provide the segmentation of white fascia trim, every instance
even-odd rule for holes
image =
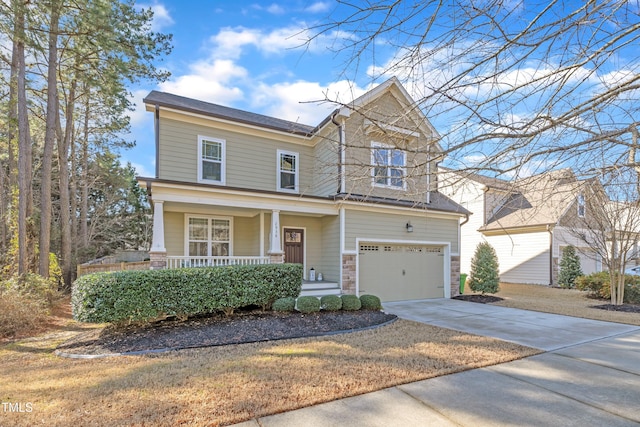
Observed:
[[[221,118],[208,116],[207,115],[190,112],[172,108],[160,106],[160,112],[164,111],[198,118],[210,121],[216,122],[252,129],[280,135],[284,135],[303,140],[309,143],[314,135],[308,136],[298,134],[259,126]],[[151,105],[155,108],[155,104],[146,104]]]
[[[421,217],[436,218],[448,219],[465,217],[465,214],[450,212],[452,213],[412,208],[410,207],[383,205],[378,204],[372,205],[371,203],[345,200],[338,202],[342,205],[350,209],[362,211],[389,213],[394,211],[406,215]]]
[[[367,118],[364,122],[364,127],[374,126],[375,128],[379,128],[384,130],[398,134],[409,136],[414,138],[418,138],[421,134],[418,132],[403,128],[378,122],[378,121],[375,122]],[[369,133],[369,131],[366,132]]]
[[[249,208],[266,210],[279,209],[283,211],[324,215],[338,215],[338,205],[332,200],[323,200],[308,198],[299,198],[283,196],[272,194],[253,193],[219,188],[197,188],[175,184],[153,182],[153,196],[154,200],[167,202],[188,203],[204,205],[215,205],[228,207]]]

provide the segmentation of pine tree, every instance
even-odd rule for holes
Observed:
[[[476,248],[471,264],[471,269],[469,279],[469,286],[472,291],[479,292],[483,294],[488,293],[492,294],[499,291],[499,267],[497,255],[493,247],[488,242],[480,242]]]
[[[575,285],[575,279],[579,276],[583,275],[580,264],[580,259],[576,252],[575,247],[570,245],[563,249],[560,264],[560,271],[558,281],[559,285],[564,288],[573,288]]]

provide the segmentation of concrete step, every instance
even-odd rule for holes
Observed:
[[[320,282],[316,281],[314,282],[308,281],[304,281],[302,287],[302,291],[300,296],[316,296],[320,297],[326,295],[341,295],[341,290],[338,283],[332,282],[326,282],[324,281]]]
[[[327,295],[337,295],[337,296],[341,295],[340,289],[332,288],[328,289],[306,290],[301,290],[300,296],[314,296],[319,297]]]

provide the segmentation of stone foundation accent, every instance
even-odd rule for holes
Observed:
[[[342,292],[346,294],[356,294],[356,262],[357,256],[354,254],[343,254],[342,259]]]
[[[282,253],[271,253],[273,254],[269,254],[270,262],[272,264],[281,264],[285,262],[284,259],[284,254]]]
[[[159,252],[149,251],[150,265],[150,269],[153,270],[165,269],[167,266],[167,252]]]
[[[450,261],[451,269],[451,298],[460,294],[459,290],[460,282],[460,256],[451,256],[451,263]]]

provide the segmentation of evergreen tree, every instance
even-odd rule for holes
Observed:
[[[489,293],[493,294],[499,291],[499,267],[497,255],[493,247],[488,242],[480,242],[477,247],[471,262],[471,269],[469,279],[469,286],[472,291],[484,294]]]
[[[563,249],[560,264],[560,271],[558,281],[559,285],[564,288],[573,288],[575,285],[575,279],[579,276],[583,275],[580,264],[580,259],[576,252],[575,247],[570,245]]]

